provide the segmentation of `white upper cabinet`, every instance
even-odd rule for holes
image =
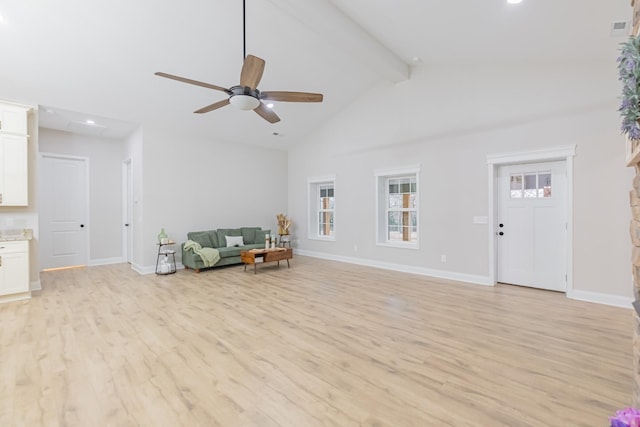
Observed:
[[[15,104],[0,102],[0,206],[28,206],[28,116],[31,108]]]
[[[27,120],[30,107],[13,104],[4,103],[0,102],[0,132],[27,136],[28,132],[28,124]]]

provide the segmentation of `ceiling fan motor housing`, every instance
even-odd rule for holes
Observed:
[[[231,94],[229,101],[232,105],[240,109],[245,110],[252,110],[260,105],[259,96],[260,93],[258,89],[253,89],[249,87],[245,86],[238,85],[230,88]]]

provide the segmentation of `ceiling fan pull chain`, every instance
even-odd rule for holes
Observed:
[[[246,0],[243,0],[243,63],[246,58],[246,4],[245,6]]]

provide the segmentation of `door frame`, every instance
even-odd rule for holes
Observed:
[[[576,154],[577,144],[563,146],[553,147],[526,151],[492,154],[487,155],[489,195],[488,205],[489,209],[488,215],[489,221],[488,233],[489,249],[489,282],[494,286],[497,282],[497,250],[496,233],[498,220],[497,177],[498,168],[502,166],[552,161],[566,161],[566,219],[567,223],[566,244],[566,296],[572,299],[573,293],[573,159]]]
[[[86,255],[86,261],[85,265],[89,266],[91,258],[91,242],[90,237],[91,223],[90,219],[91,215],[90,204],[90,161],[89,157],[77,156],[47,152],[40,152],[38,158],[39,159],[38,168],[39,172],[44,170],[43,163],[45,158],[53,158],[78,161],[83,161],[85,166],[85,217],[84,222],[87,232],[85,233]],[[42,173],[38,173],[38,183],[39,192],[44,187],[42,184],[44,177]],[[38,270],[42,271],[42,264],[43,254],[39,253],[39,261]],[[39,224],[41,220],[41,213],[38,217]],[[43,249],[43,245],[40,245],[40,253]],[[38,229],[43,229],[40,225]],[[42,239],[42,234],[39,239]],[[40,195],[38,198],[41,199]]]
[[[123,230],[122,235],[122,254],[123,262],[132,264],[133,246],[133,165],[132,158],[128,158],[122,162],[122,226]],[[130,224],[127,226],[123,225],[126,223]]]

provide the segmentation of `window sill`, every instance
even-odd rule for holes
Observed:
[[[309,236],[308,238],[309,240],[328,241],[334,241],[336,240],[334,236],[326,237],[313,236]]]
[[[417,243],[410,243],[390,242],[377,242],[376,245],[378,246],[389,247],[393,248],[406,249],[419,250],[419,244]]]

